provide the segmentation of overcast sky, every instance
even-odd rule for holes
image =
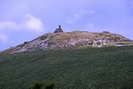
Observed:
[[[0,50],[2,50],[16,45],[24,42],[25,41],[29,41],[45,33],[49,32],[53,32],[58,25],[62,25],[65,31],[83,30],[93,32],[109,31],[114,33],[118,33],[123,35],[131,39],[133,39],[133,9],[133,1],[131,0],[0,0]]]

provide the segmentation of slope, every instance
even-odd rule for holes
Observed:
[[[15,54],[9,55],[11,54],[1,54],[0,57],[0,89],[27,89],[31,86],[34,81],[40,81],[44,80],[49,81],[54,81],[55,83],[55,88],[60,89],[133,89],[133,58],[133,47],[110,47],[108,48],[97,48],[75,49],[60,49],[56,50],[38,51]]]

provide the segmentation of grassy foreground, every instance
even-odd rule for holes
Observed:
[[[34,82],[39,81],[50,81],[54,82],[55,86],[56,89],[133,89],[133,47],[110,47],[108,48],[97,48],[75,49],[68,49],[43,51],[39,51],[27,53],[23,53],[10,55],[5,55],[7,54],[0,55],[0,89],[28,89],[32,86]]]

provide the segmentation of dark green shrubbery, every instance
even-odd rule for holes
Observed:
[[[34,86],[29,89],[42,89],[43,85],[44,84],[38,83],[36,83],[33,85]]]
[[[94,48],[72,49],[54,50],[40,51],[36,51],[32,52],[9,55],[4,54],[4,55],[0,54],[0,88],[7,89],[29,89],[31,86],[31,89],[48,89],[52,88],[57,89],[133,89],[133,47],[106,47],[104,48]],[[37,82],[31,83],[36,80],[40,80],[39,82],[35,81]],[[45,81],[40,81],[42,80],[47,80]],[[53,80],[51,81],[46,81],[48,80]]]
[[[34,83],[32,87],[28,89],[54,89],[55,85],[54,82],[50,81],[42,81]]]

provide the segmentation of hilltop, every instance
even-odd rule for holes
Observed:
[[[119,34],[115,34],[110,32],[105,31],[101,32],[94,32],[80,31],[68,32],[64,32],[61,26],[59,24],[59,27],[53,32],[55,33],[47,33],[33,40],[28,42],[24,42],[24,43],[12,48],[10,48],[2,52],[3,53],[15,53],[26,52],[39,50],[56,49],[62,48],[60,49],[69,48],[78,48],[95,47],[101,47],[118,46],[128,46],[133,45],[133,42],[129,39]]]
[[[128,38],[127,38],[123,36],[118,34],[114,34],[109,32],[90,32],[80,31],[77,31],[73,32],[66,32],[52,33],[48,33],[41,36],[33,40],[28,42],[24,42],[24,43],[12,48],[5,50],[4,53],[16,53],[30,51],[38,50],[43,49],[41,50],[53,49],[64,48],[62,49],[67,48],[76,48],[93,47],[101,47],[116,46],[127,46],[127,44],[125,45],[125,43],[128,43],[129,46],[131,42]]]

